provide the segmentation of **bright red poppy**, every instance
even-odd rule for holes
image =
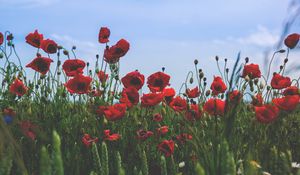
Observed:
[[[174,152],[174,147],[175,145],[173,140],[165,140],[163,141],[157,146],[159,151],[161,152],[167,157],[171,156]]]
[[[115,121],[120,119],[124,117],[126,112],[126,104],[115,104],[111,106],[107,106],[104,110],[103,112],[107,120],[111,121]]]
[[[2,45],[4,41],[4,36],[0,31],[0,45]]]
[[[192,89],[187,88],[186,91],[186,93],[189,98],[197,98],[200,94],[200,92],[198,86]]]
[[[139,94],[137,90],[138,89],[132,88],[134,87],[130,87],[128,88],[124,88],[122,92],[122,97],[120,99],[120,103],[122,103],[126,104],[128,108],[129,108],[133,106],[138,104],[139,102]]]
[[[52,40],[48,39],[44,40],[42,40],[42,41],[40,45],[40,46],[46,53],[51,54],[56,53],[58,48],[58,46],[56,42]]]
[[[287,96],[288,95],[300,95],[300,89],[296,86],[289,86],[291,87],[287,87],[283,92],[283,95]]]
[[[191,104],[189,109],[187,110],[186,110],[185,114],[185,118],[186,120],[194,122],[195,121],[201,118],[202,114],[202,112],[199,108],[198,104]]]
[[[263,94],[260,93],[256,94],[256,96],[252,96],[252,100],[251,104],[254,106],[262,106],[263,104],[263,100],[262,95]]]
[[[168,105],[171,101],[172,101],[174,96],[175,96],[176,93],[174,89],[172,88],[164,88],[162,92],[164,96],[164,99]]]
[[[299,41],[300,37],[300,35],[298,33],[294,33],[289,35],[288,35],[284,41],[284,43],[287,47],[291,49],[295,48]]]
[[[138,130],[137,133],[137,138],[140,140],[144,141],[153,135],[153,132],[152,131],[148,131],[144,130],[140,129],[142,130]]]
[[[121,137],[121,135],[114,133],[116,134],[112,134],[111,135],[110,130],[104,130],[103,134],[104,132],[104,135],[103,140],[116,141],[120,139]]]
[[[63,64],[62,67],[67,76],[75,76],[77,74],[82,74],[86,64],[85,63],[83,60],[77,59],[70,59],[66,60]]]
[[[287,111],[292,111],[296,108],[300,101],[299,102],[300,98],[299,95],[289,95],[279,98],[274,98],[272,101],[279,109]]]
[[[179,96],[178,96],[174,98],[173,99],[170,103],[169,106],[174,110],[178,112],[183,111],[187,109],[187,104],[186,100],[182,98]]]
[[[164,88],[169,85],[170,78],[171,77],[163,72],[157,72],[153,74],[148,77],[147,82],[149,88],[151,92],[159,92],[163,91]]]
[[[83,74],[78,74],[69,80],[64,84],[68,91],[72,94],[74,93],[79,94],[86,94],[90,92],[92,79],[91,77],[82,75]]]
[[[205,103],[203,107],[204,111],[211,115],[224,115],[225,109],[225,102],[219,99],[212,98],[210,99]]]
[[[19,96],[23,96],[27,91],[28,89],[24,84],[22,81],[17,78],[16,78],[12,84],[10,86],[9,91],[14,94]]]
[[[26,121],[22,121],[20,124],[20,127],[22,132],[24,135],[32,140],[35,140],[36,138],[36,134],[37,126],[33,124],[28,120],[24,120]]]
[[[99,71],[97,74],[98,77],[101,83],[107,82],[106,81],[108,78],[108,74],[106,74],[102,71]]]
[[[159,113],[155,113],[153,116],[153,121],[160,122],[164,119],[163,118],[161,114]]]
[[[275,73],[273,76],[273,77],[271,81],[271,85],[273,89],[281,89],[286,88],[290,86],[291,86],[291,81],[289,77],[285,77],[280,75],[281,74]]]
[[[133,87],[137,89],[138,90],[140,90],[144,84],[144,79],[145,81],[144,75],[139,73],[140,72],[136,70],[136,71],[131,72],[125,75],[121,80],[125,88]]]
[[[215,95],[219,95],[217,94],[223,93],[225,92],[227,88],[225,83],[223,81],[221,77],[217,76],[215,76],[210,88],[212,90],[212,94]]]
[[[247,64],[249,65],[244,65],[244,67],[242,77],[245,78],[247,76],[252,79],[256,78],[260,78],[261,76],[261,72],[259,68],[259,65],[257,64]]]
[[[27,43],[34,47],[39,48],[40,48],[41,44],[41,43],[43,40],[43,34],[38,33],[38,30],[35,30],[34,33],[29,33],[26,37],[26,39],[25,37]]]
[[[101,27],[99,32],[98,39],[99,43],[105,43],[109,42],[110,30],[109,28],[105,27]]]
[[[53,60],[49,58],[43,57],[36,57],[35,59],[25,66],[28,67],[29,67],[34,70],[44,75],[49,71],[51,62],[53,62]]]
[[[82,142],[86,147],[90,147],[92,144],[93,143],[99,142],[98,141],[99,139],[97,137],[93,138],[88,134],[84,134],[84,136],[82,138]]]
[[[163,98],[164,97],[162,93],[150,93],[146,94],[142,94],[144,95],[141,97],[141,103],[142,107],[151,107],[157,105],[162,102]]]
[[[266,124],[271,122],[275,120],[278,116],[279,115],[279,111],[278,107],[277,107],[273,105],[266,104],[260,107],[256,106],[255,109],[256,118],[259,122],[264,123]]]
[[[236,103],[240,102],[243,96],[243,95],[240,91],[236,90],[235,90],[229,93],[229,99],[231,102],[235,102]]]
[[[191,139],[193,138],[192,135],[186,133],[182,133],[182,134],[176,136],[176,140],[181,144],[183,145],[184,144],[189,140],[193,140]]]
[[[157,131],[158,135],[164,135],[169,131],[168,126],[163,126],[159,128],[157,128]]]
[[[113,64],[119,61],[120,57],[124,56],[128,51],[130,47],[130,44],[124,39],[122,39],[118,41],[117,44],[110,47],[107,47],[104,52],[104,60],[108,63]]]

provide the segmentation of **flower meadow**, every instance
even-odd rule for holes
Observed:
[[[69,50],[35,30],[24,38],[27,43],[32,46],[32,60],[22,65],[23,60],[17,52],[13,34],[9,32],[0,33],[0,78],[1,82],[0,101],[1,114],[0,127],[0,175],[123,175],[269,175],[300,175],[300,107],[299,77],[291,77],[284,75],[290,52],[297,47],[300,35],[296,33],[286,36],[282,50],[275,51],[269,62],[267,74],[263,75],[258,64],[253,63],[248,57],[244,59],[238,54],[234,65],[227,65],[227,59],[215,58],[217,73],[209,84],[199,60],[193,62],[195,69],[190,71],[177,93],[169,83],[172,76],[163,68],[145,78],[142,70],[134,70],[121,77],[120,72],[121,62],[126,62],[126,54],[130,49],[130,42],[122,38],[116,43],[111,44],[109,40],[111,36],[110,28],[102,27],[99,32],[98,43],[106,46],[101,55],[95,55],[95,68],[82,58],[76,57],[76,45]],[[270,72],[274,58],[280,59],[281,64],[275,72]]]

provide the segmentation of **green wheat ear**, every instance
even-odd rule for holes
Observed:
[[[160,167],[161,165],[161,175],[167,175],[167,169],[166,160],[164,156],[161,156]]]
[[[197,163],[195,167],[195,169],[196,175],[205,175],[205,172],[203,168],[200,163]]]
[[[109,175],[109,168],[108,157],[108,153],[107,146],[105,142],[102,143],[101,156],[102,167],[102,171],[101,175]]]
[[[64,175],[63,161],[62,158],[61,151],[60,146],[61,148],[61,142],[60,137],[56,131],[53,131],[53,150],[52,154],[54,175]]]
[[[220,166],[221,164],[221,173],[225,175],[229,175],[236,174],[236,167],[233,155],[230,151],[229,148],[228,144],[226,140],[224,140],[222,144],[220,149],[221,153]]]
[[[117,167],[118,175],[125,175],[125,172],[122,166],[122,161],[121,156],[119,152],[117,152],[116,157]]]
[[[97,146],[95,143],[92,143],[92,155],[94,168],[96,169],[96,173],[99,174],[101,173],[101,162]]]
[[[51,160],[49,156],[48,152],[45,146],[43,146],[41,150],[40,157],[40,175],[51,175],[51,163],[48,162],[51,162]]]
[[[139,155],[139,156],[141,160],[141,170],[143,175],[147,175],[149,174],[148,167],[148,163],[146,154],[144,150],[142,150],[140,146],[137,147]]]

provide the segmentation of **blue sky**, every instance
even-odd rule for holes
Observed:
[[[224,1],[218,0],[205,1],[197,0],[153,0],[149,1],[127,0],[113,0],[109,1],[95,0],[0,0],[0,8],[1,22],[0,31],[8,30],[15,34],[17,49],[22,58],[23,63],[29,62],[34,56],[35,49],[25,43],[24,39],[27,34],[37,29],[46,37],[54,40],[67,48],[71,48],[73,44],[77,46],[77,56],[93,64],[96,54],[102,55],[104,46],[97,42],[98,33],[101,26],[108,26],[111,30],[111,44],[117,42],[120,38],[124,38],[130,42],[131,47],[127,55],[121,59],[121,76],[133,70],[138,69],[147,76],[159,70],[164,66],[167,73],[171,75],[171,84],[178,90],[188,71],[193,69],[193,60],[197,58],[199,62],[199,67],[203,69],[209,79],[214,75],[218,74],[214,60],[215,55],[219,55],[221,59],[227,57],[232,65],[238,52],[241,51],[243,57],[249,56],[251,62],[262,63],[263,52],[273,47],[279,39],[285,17],[289,12],[288,8],[290,1],[286,0],[228,0]]]

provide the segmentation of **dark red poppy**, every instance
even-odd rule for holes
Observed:
[[[229,93],[229,99],[231,102],[235,102],[236,103],[240,102],[243,96],[243,95],[240,91],[236,90],[235,90]]]
[[[70,59],[66,60],[63,64],[62,67],[67,76],[75,76],[77,74],[82,74],[86,64],[85,63],[83,60],[77,59]]]
[[[287,96],[288,95],[300,95],[300,89],[298,87],[294,86],[289,86],[291,87],[287,87],[283,92],[283,95]]]
[[[107,82],[106,81],[108,78],[108,74],[106,74],[102,71],[99,71],[97,74],[98,77],[101,83]]]
[[[103,95],[103,91],[102,91],[98,89],[93,89],[90,93],[91,96],[96,97],[101,97]]]
[[[192,140],[193,136],[192,138],[192,135],[186,133],[182,133],[182,134],[176,136],[176,140],[181,144],[182,144],[182,145],[186,143],[186,141],[191,140]]]
[[[262,95],[263,94],[260,93],[256,94],[256,96],[252,96],[252,100],[251,104],[254,106],[262,106],[263,104],[263,100]]]
[[[0,31],[0,45],[2,45],[4,41],[4,36]]]
[[[272,101],[279,109],[287,111],[292,111],[296,108],[300,101],[299,102],[300,98],[299,95],[289,95],[279,98],[274,98]]]
[[[30,121],[26,120],[24,122],[23,120],[20,124],[20,127],[22,132],[24,135],[32,140],[35,140],[36,138],[36,134],[37,126],[31,123]]]
[[[29,67],[38,72],[44,75],[49,71],[50,65],[52,61],[53,63],[53,60],[49,58],[43,57],[38,57],[33,60],[33,61],[26,65],[26,67]]]
[[[125,88],[133,87],[137,89],[138,90],[140,90],[144,84],[144,79],[145,81],[144,75],[139,73],[139,71],[134,71],[132,72],[131,72],[125,75],[121,80]]]
[[[168,126],[163,126],[159,128],[157,128],[157,131],[158,135],[164,135],[169,131]]]
[[[287,47],[291,49],[295,48],[299,41],[300,37],[300,35],[298,33],[294,33],[289,35],[288,35],[284,41],[284,43]]]
[[[103,111],[105,116],[107,120],[111,121],[115,121],[120,119],[124,117],[126,112],[126,104],[114,104],[114,105],[106,107],[107,108],[103,110],[105,111]]]
[[[195,121],[201,118],[202,114],[202,112],[199,108],[198,104],[191,104],[189,109],[185,112],[185,119],[187,119],[189,121]]]
[[[273,76],[273,77],[271,81],[271,85],[273,89],[281,89],[286,88],[290,86],[291,86],[291,81],[289,77],[285,77],[280,75],[281,74],[275,73]]]
[[[183,111],[187,109],[187,104],[186,100],[182,98],[179,96],[178,96],[174,98],[173,99],[170,103],[169,106],[174,110],[178,112]]]
[[[14,109],[10,107],[8,107],[3,110],[3,115],[5,115],[15,117],[16,113]]]
[[[164,96],[164,98],[167,104],[168,104],[172,101],[174,96],[175,96],[176,92],[175,91],[173,88],[164,88],[162,92]]]
[[[132,88],[134,87],[130,87],[128,88],[124,88],[122,92],[122,97],[120,99],[120,103],[122,103],[126,104],[128,108],[129,108],[133,106],[138,104],[139,102],[139,94],[137,90],[138,89]]]
[[[244,67],[242,77],[245,78],[247,76],[252,79],[256,78],[260,78],[261,76],[261,72],[259,68],[259,65],[257,64],[247,64],[249,65],[244,65]]]
[[[26,37],[26,39],[25,37],[27,43],[34,47],[39,48],[40,48],[41,43],[43,40],[43,34],[39,34],[37,29],[36,31],[35,29],[34,33],[29,33]]]
[[[130,46],[130,44],[124,39],[122,39],[118,41],[117,44],[110,47],[107,47],[104,52],[104,60],[108,63],[113,64],[119,61],[120,57],[124,56],[128,51]]]
[[[109,28],[105,27],[101,27],[99,32],[98,39],[99,43],[105,43],[109,42],[110,30]]]
[[[9,89],[11,93],[16,94],[14,95],[22,96],[26,93],[28,89],[24,84],[22,81],[17,78],[16,78],[12,84],[11,84]]]
[[[104,111],[107,110],[107,106],[99,106],[97,110],[96,108],[96,113],[100,116],[104,115]]]
[[[153,121],[160,122],[164,119],[163,118],[161,114],[159,113],[155,113],[153,116]]]
[[[82,75],[83,74],[77,74],[67,82],[64,84],[67,89],[71,94],[75,93],[80,94],[86,94],[90,92],[91,85],[92,79],[91,77]]]
[[[103,140],[116,141],[120,139],[121,137],[121,135],[114,133],[116,134],[110,134],[110,130],[104,130],[103,134],[104,132],[104,135]]]
[[[153,135],[153,132],[152,131],[148,131],[144,130],[140,129],[142,130],[138,130],[137,133],[137,138],[140,140],[144,141],[149,138],[149,137]]]
[[[206,112],[211,115],[224,115],[225,107],[225,102],[219,99],[212,98],[210,99],[205,103],[203,108],[205,112]]]
[[[93,144],[91,143],[95,143],[98,142],[98,138],[97,137],[93,138],[88,134],[84,134],[84,136],[82,138],[82,143],[87,147],[89,147]]]
[[[200,90],[199,92],[198,86],[192,89],[187,88],[186,91],[187,96],[190,98],[197,98],[200,94]]]
[[[48,39],[46,40],[42,40],[41,45],[40,44],[41,49],[43,49],[46,53],[51,54],[56,53],[58,48],[58,46],[56,42],[52,40]]]
[[[161,152],[167,157],[171,156],[174,152],[174,145],[175,145],[173,140],[165,140],[163,141],[157,146],[159,151]]]
[[[163,91],[164,88],[169,85],[170,78],[171,77],[163,72],[157,72],[153,74],[148,77],[147,82],[149,88],[151,92],[159,92]]]
[[[212,90],[212,94],[214,95],[218,95],[219,93],[223,93],[225,92],[227,88],[221,77],[217,76],[215,76],[210,88]]]
[[[141,97],[141,103],[142,107],[151,107],[157,105],[162,102],[163,98],[164,97],[162,93],[150,93],[146,94],[142,94],[144,95]]]
[[[279,114],[279,110],[276,106],[267,104],[264,105],[260,107],[256,106],[255,109],[256,118],[259,122],[264,123],[269,123],[273,121],[277,118]]]

